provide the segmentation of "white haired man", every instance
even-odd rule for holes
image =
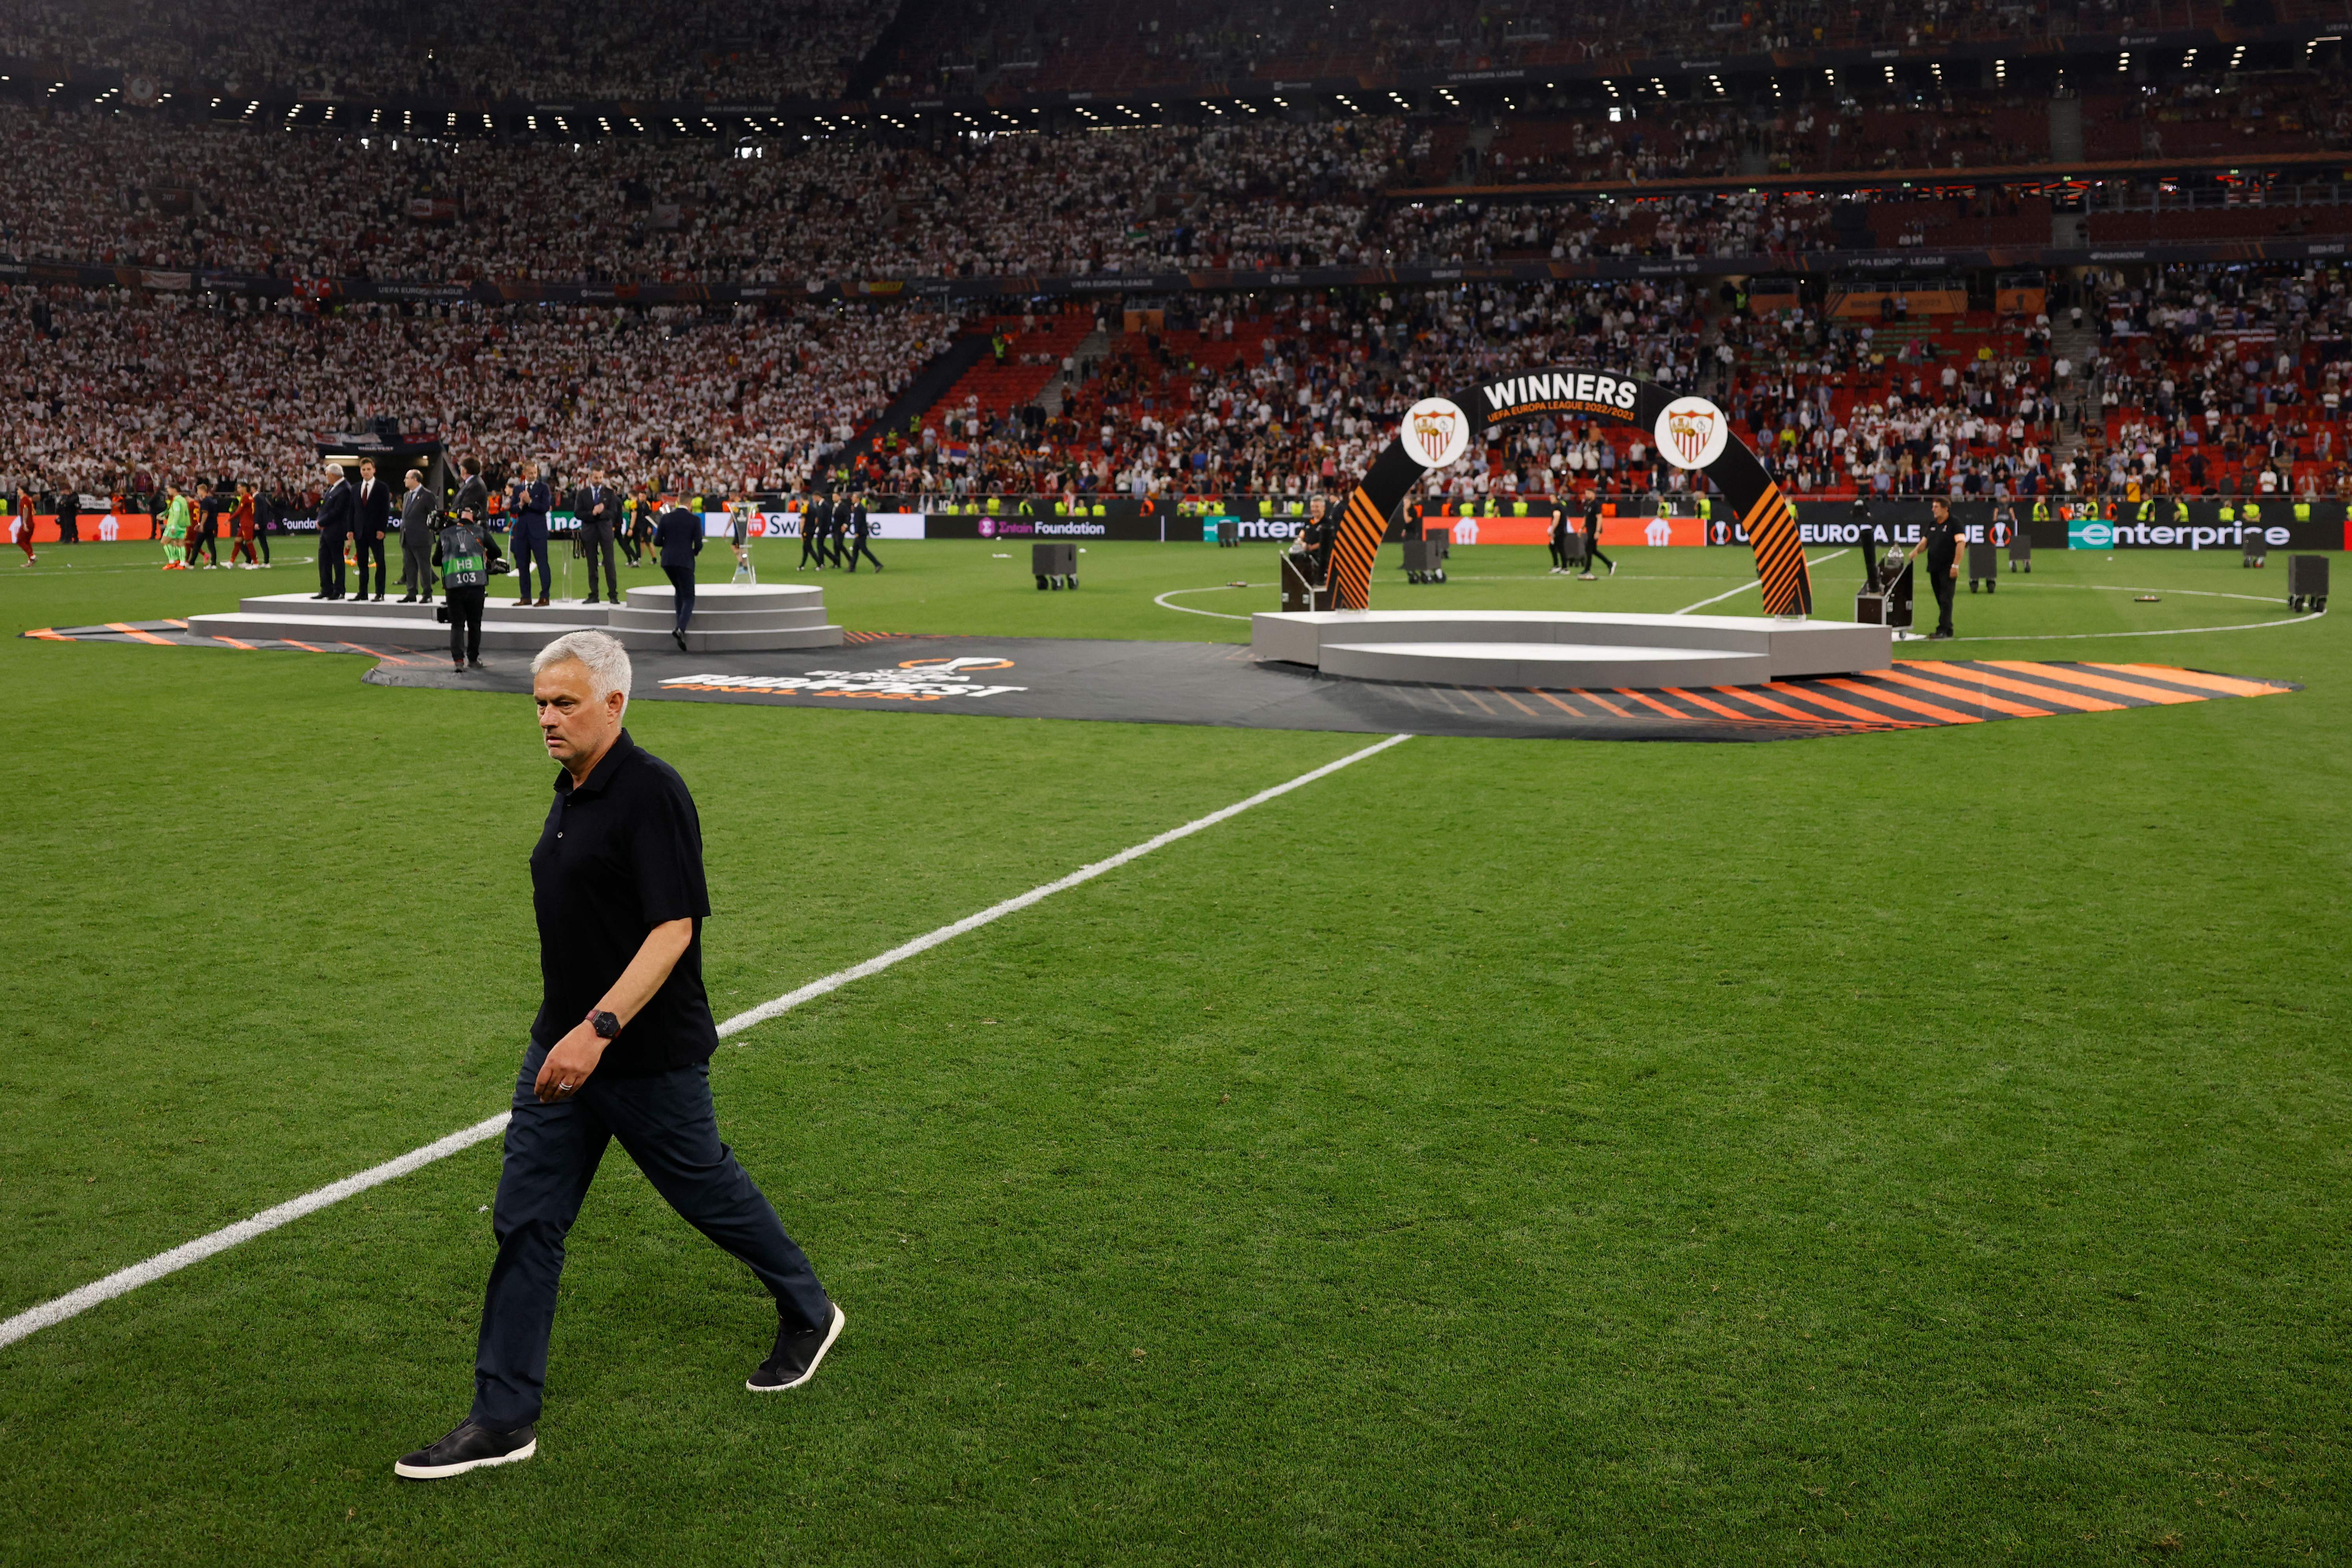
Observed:
[[[762,1194],[718,1135],[708,1076],[718,1038],[701,978],[699,927],[709,911],[696,806],[677,771],[635,745],[622,724],[631,680],[628,654],[609,634],[587,630],[556,639],[533,658],[534,695],[547,754],[560,764],[553,804],[530,862],[541,947],[543,999],[516,1082],[493,1220],[498,1245],[479,1331],[473,1411],[445,1437],[396,1461],[396,1475],[427,1480],[532,1458],[565,1239],[609,1142],[615,1137],[658,1192],[689,1223],[746,1263],[776,1299],[779,1321],[772,1352],[746,1382],[752,1392],[782,1391],[808,1383],[845,1321]]]

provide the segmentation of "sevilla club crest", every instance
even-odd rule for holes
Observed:
[[[1447,398],[1433,397],[1419,401],[1407,411],[1399,436],[1407,452],[1423,468],[1433,469],[1448,466],[1461,458],[1470,440],[1470,422],[1463,409]]]
[[[1655,421],[1654,434],[1658,450],[1672,465],[1686,469],[1703,469],[1714,462],[1725,452],[1730,435],[1727,417],[1714,403],[1702,397],[1685,396],[1669,403]]]

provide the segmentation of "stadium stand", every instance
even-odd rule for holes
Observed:
[[[16,465],[100,494],[234,467],[299,498],[320,431],[386,414],[505,458],[576,468],[599,456],[662,479],[789,489],[841,463],[890,494],[1312,492],[1346,481],[1411,396],[1515,363],[1594,357],[1716,392],[1801,495],[2102,489],[2341,488],[2346,294],[2340,262],[2283,244],[2352,233],[2343,163],[2352,126],[2314,41],[2276,47],[2265,66],[2071,85],[1906,55],[1905,69],[1722,83],[1699,64],[1669,87],[1370,91],[1192,104],[1083,102],[925,128],[885,110],[729,132],[572,136],[569,121],[469,136],[203,106],[0,94],[0,275],[19,386],[0,433]],[[1066,13],[1015,0],[957,34],[952,12],[810,3],[681,13],[656,36],[642,8],[608,0],[553,24],[504,4],[348,14],[299,4],[268,47],[239,47],[280,12],[107,0],[87,15],[37,2],[0,18],[0,52],[309,83],[331,93],[831,95],[852,78],[1114,95],[1137,85],[1603,62],[1612,28],[1711,55],[2042,37],[2053,54],[2093,26],[2147,26],[2147,7],[1958,5],[1871,15],[1818,5],[1522,5],[1505,15],[1402,0],[1356,12],[1247,13],[1220,0]],[[1532,430],[1445,479],[1465,505],[1601,485],[1631,495],[1675,483],[1626,432]],[[2275,5],[2277,25],[2332,25],[2342,0]],[[2041,267],[2031,303],[1996,298],[1996,269]],[[2159,25],[2213,27],[2218,9],[2184,4]],[[522,38],[529,72],[489,73]]]

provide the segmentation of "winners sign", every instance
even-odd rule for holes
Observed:
[[[1725,412],[1706,398],[1678,393],[1623,371],[1548,366],[1418,402],[1408,411],[1393,439],[1361,480],[1342,511],[1329,566],[1335,604],[1340,608],[1367,609],[1372,567],[1388,522],[1425,475],[1458,461],[1486,433],[1518,421],[1545,416],[1604,421],[1645,429],[1665,461],[1705,476],[1720,492],[1754,550],[1765,612],[1775,616],[1808,615],[1812,601],[1795,513],[1754,454],[1734,436]]]

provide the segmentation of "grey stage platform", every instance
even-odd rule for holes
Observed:
[[[188,628],[198,635],[236,638],[390,645],[405,647],[446,647],[449,629],[435,620],[433,605],[348,599],[326,602],[292,593],[246,598],[237,612],[191,616]],[[687,634],[689,651],[699,653],[770,651],[838,647],[844,642],[841,627],[826,623],[821,587],[803,584],[698,584],[695,608]],[[569,631],[607,629],[634,651],[675,649],[670,636],[675,612],[674,590],[663,584],[628,588],[621,606],[564,599],[541,607],[500,598],[496,584],[485,611],[482,642],[485,649],[535,650]]]
[[[1258,658],[1314,667],[1327,675],[1361,679],[1565,689],[1761,685],[1772,680],[1885,669],[1892,665],[1892,632],[1885,627],[1806,619],[1527,611],[1265,612],[1253,616],[1253,652]]]

